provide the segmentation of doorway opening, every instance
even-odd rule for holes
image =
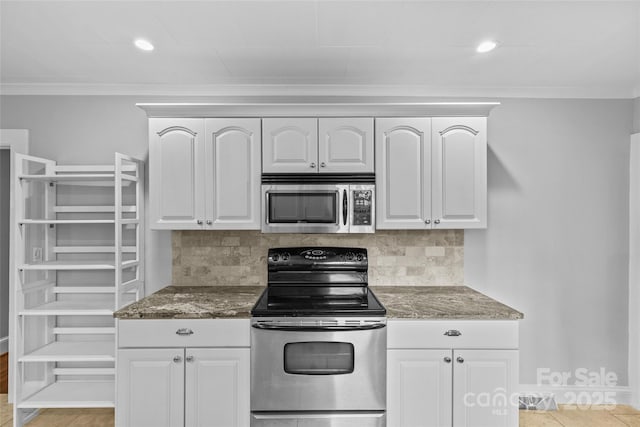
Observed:
[[[10,211],[10,150],[6,148],[0,148],[0,394],[8,393],[8,356],[9,334],[9,251]]]

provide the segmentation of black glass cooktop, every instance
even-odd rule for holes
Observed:
[[[386,316],[386,310],[379,301],[372,291],[365,287],[364,295],[344,295],[340,296],[322,295],[304,295],[292,296],[270,295],[274,289],[267,287],[251,310],[252,316],[377,316]]]
[[[385,316],[386,310],[368,287],[368,256],[366,248],[341,247],[287,247],[269,249],[267,262],[268,272],[268,286],[252,309],[252,316]]]

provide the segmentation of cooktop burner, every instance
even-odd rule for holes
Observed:
[[[269,248],[268,257],[268,286],[251,311],[253,316],[385,316],[386,310],[368,287],[368,263],[367,250],[363,248],[320,247]]]

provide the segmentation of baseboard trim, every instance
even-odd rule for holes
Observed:
[[[0,338],[0,354],[3,354],[8,352],[9,337],[4,337]]]
[[[631,388],[627,386],[616,386],[612,387],[600,386],[543,386],[535,384],[520,384],[519,391],[521,395],[527,394],[538,395],[542,396],[552,394],[558,404],[579,405],[587,405],[591,404],[596,405],[629,405],[633,406],[633,394]]]

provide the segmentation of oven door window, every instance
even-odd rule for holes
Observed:
[[[324,342],[317,341],[313,342],[305,342],[287,343],[284,347],[284,371],[289,374],[306,375],[336,375],[353,373],[354,369],[354,348],[353,344],[344,342]]]
[[[268,193],[269,203],[268,222],[272,224],[285,223],[321,223],[334,224],[338,223],[338,214],[337,205],[338,193],[334,191],[317,191],[312,192],[272,192]]]

